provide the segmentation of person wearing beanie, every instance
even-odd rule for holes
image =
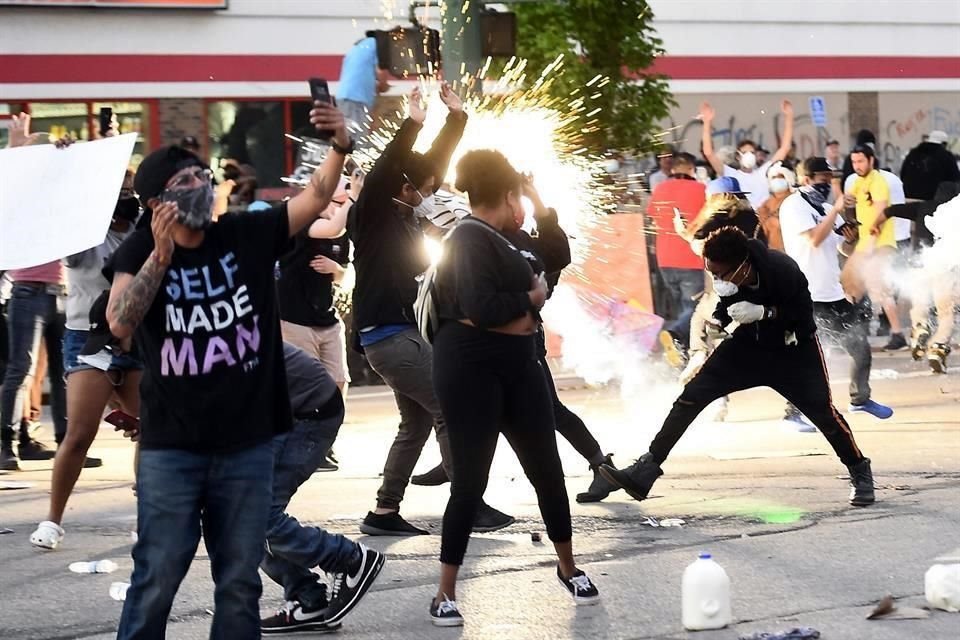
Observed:
[[[213,191],[210,171],[194,153],[180,147],[163,147],[145,157],[133,181],[144,207],[151,212],[150,221],[125,240],[111,258],[104,272],[112,281],[106,315],[111,334],[121,341],[133,337],[144,363],[140,420],[140,461],[137,479],[138,539],[132,553],[134,565],[117,636],[121,640],[163,636],[175,594],[190,565],[202,533],[209,555],[215,590],[211,639],[259,638],[260,566],[272,496],[273,437],[290,430],[291,420],[275,291],[274,265],[292,236],[316,219],[329,203],[352,145],[341,113],[334,107],[317,101],[309,116],[317,130],[334,130],[330,151],[302,193],[267,212],[226,216],[213,224]]]

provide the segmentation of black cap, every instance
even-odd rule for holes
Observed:
[[[832,139],[826,143],[826,146],[839,145],[839,141],[835,139]]]
[[[109,324],[106,317],[106,313],[110,292],[106,289],[92,304],[89,314],[90,327],[88,337],[81,350],[80,355],[90,356],[98,353],[107,347],[117,342],[117,340],[110,331]]]
[[[179,171],[192,166],[206,167],[199,157],[191,151],[178,146],[164,146],[151,153],[142,161],[137,170],[134,180],[135,190],[139,196],[143,205],[147,207],[150,199],[157,197],[162,193],[168,180]]]
[[[809,157],[804,162],[804,172],[807,176],[811,176],[817,173],[833,173],[826,159],[822,157]]]
[[[857,132],[855,145],[876,144],[876,138],[873,132],[867,129],[863,129]]]

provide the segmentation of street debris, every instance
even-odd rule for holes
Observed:
[[[0,529],[0,535],[6,534],[10,534],[14,533],[14,530],[9,528],[4,528]]]
[[[74,562],[69,565],[69,571],[80,574],[92,574],[97,573],[106,574],[114,572],[118,567],[112,560],[97,560],[99,561],[79,562]]]
[[[677,518],[668,518],[658,521],[657,519],[647,516],[640,524],[645,525],[655,528],[664,527],[680,527],[686,524],[684,520]]]
[[[126,594],[131,584],[124,582],[113,582],[110,586],[109,591],[110,597],[116,601],[125,602]]]
[[[821,637],[820,632],[812,627],[796,627],[789,630],[774,632],[757,632],[747,635],[741,635],[738,640],[814,640]]]
[[[0,490],[16,490],[32,488],[34,486],[33,483],[22,482],[12,481],[0,481]]]
[[[960,563],[952,564],[935,564],[925,573],[925,597],[931,607],[954,613],[960,611]]]
[[[882,598],[878,604],[866,617],[869,620],[895,620],[924,619],[930,617],[930,612],[922,609],[911,607],[905,607],[901,608],[896,606],[893,596],[888,594]]]
[[[531,532],[530,535],[531,541],[534,543],[540,543],[542,540],[540,532]]]

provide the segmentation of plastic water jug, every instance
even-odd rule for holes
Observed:
[[[732,616],[730,604],[730,580],[723,568],[713,560],[709,553],[701,553],[696,561],[687,566],[682,576],[682,624],[686,630],[703,630],[724,628],[732,622]]]
[[[950,612],[960,612],[960,564],[938,564],[933,566],[925,573],[925,598],[932,607]]]

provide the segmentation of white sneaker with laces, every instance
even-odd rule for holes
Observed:
[[[65,534],[64,529],[57,524],[51,521],[43,521],[38,526],[36,530],[30,537],[30,543],[37,547],[52,550],[56,549],[62,540]]]

